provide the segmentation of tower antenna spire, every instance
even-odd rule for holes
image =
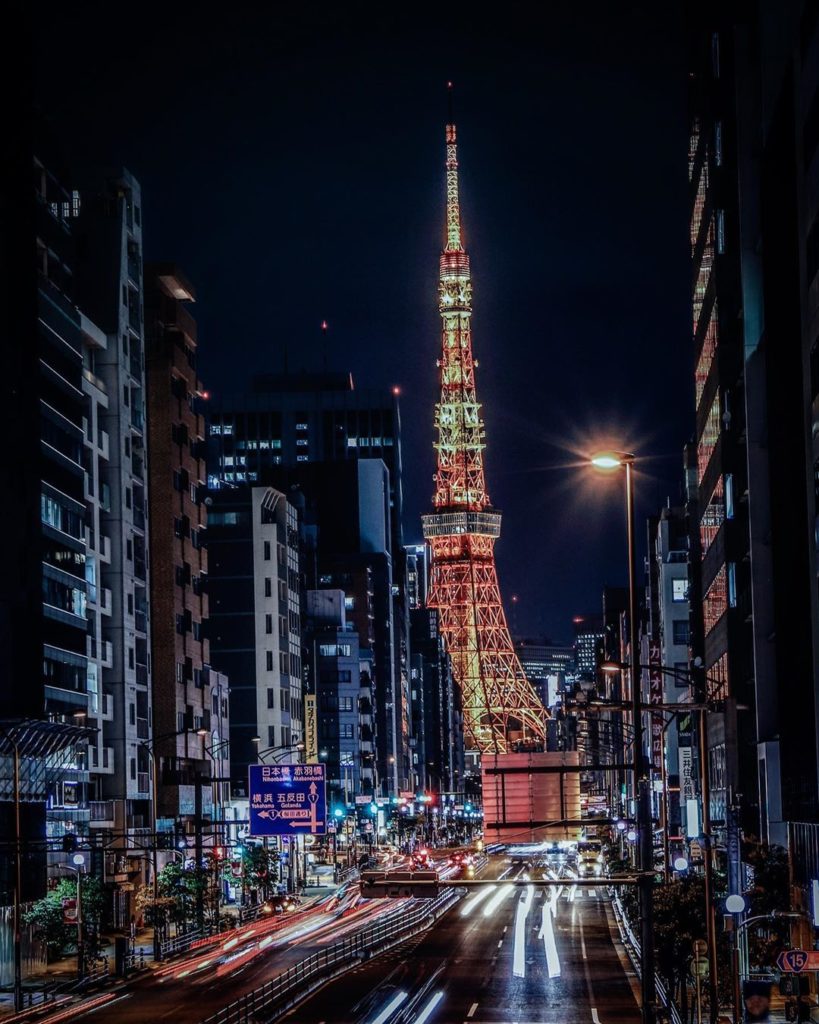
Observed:
[[[445,252],[463,252],[459,202],[459,189],[457,151],[457,137],[453,111],[453,85],[451,80],[448,84],[449,110],[449,118],[446,128],[446,239]]]

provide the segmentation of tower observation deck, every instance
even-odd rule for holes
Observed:
[[[441,393],[435,412],[437,467],[432,512],[422,517],[424,534],[431,547],[432,557],[428,605],[439,610],[440,624],[462,694],[468,747],[484,753],[500,754],[537,746],[543,740],[546,714],[515,653],[501,601],[494,556],[494,544],[500,534],[501,512],[492,507],[486,488],[483,460],[485,436],[477,397],[471,335],[472,289],[469,257],[462,245],[456,131],[452,122],[446,126],[446,243],[440,257],[439,306],[442,322],[442,354],[438,363]]]

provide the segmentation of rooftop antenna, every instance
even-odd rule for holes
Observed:
[[[326,320],[322,320],[321,326],[322,336],[322,346],[323,366],[325,373],[328,371],[328,325]]]

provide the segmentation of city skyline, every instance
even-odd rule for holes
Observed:
[[[481,365],[493,501],[504,510],[507,527],[498,551],[500,582],[506,600],[516,593],[518,632],[568,639],[573,615],[599,607],[599,583],[624,581],[619,507],[611,494],[589,502],[568,453],[605,428],[654,457],[639,482],[638,501],[647,510],[679,494],[682,446],[693,430],[686,288],[685,179],[675,155],[685,147],[680,46],[673,29],[638,8],[621,24],[603,14],[582,33],[567,14],[553,19],[546,56],[535,60],[535,41],[522,60],[479,18],[468,26],[458,49],[422,19],[295,17],[272,25],[261,15],[236,20],[225,33],[178,17],[160,40],[138,24],[127,37],[129,75],[118,83],[117,106],[64,63],[93,53],[100,74],[120,75],[121,60],[110,51],[110,29],[85,11],[67,21],[55,7],[55,30],[39,49],[37,82],[72,166],[118,159],[135,172],[145,189],[146,259],[172,258],[185,267],[201,297],[195,309],[202,337],[201,377],[213,394],[244,389],[248,367],[265,373],[289,367],[351,371],[359,388],[399,388],[407,452],[404,524],[406,539],[421,538],[420,515],[432,498],[434,371],[438,334],[433,266],[440,243],[441,157],[436,144],[446,113],[445,80],[453,78],[465,157],[465,233],[477,269],[475,354]],[[641,125],[653,127],[626,150],[616,140]],[[592,69],[611,38],[621,56]],[[168,46],[187,32],[185,51],[169,62]],[[372,74],[342,60],[341,54],[359,54]],[[588,554],[580,565],[571,553],[582,544]],[[423,37],[427,60],[414,59]],[[269,55],[259,42],[276,38]]]

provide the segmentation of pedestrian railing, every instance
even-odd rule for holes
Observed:
[[[128,953],[125,958],[125,968],[126,972],[138,971],[144,969],[146,966],[145,948],[141,947],[139,949]]]
[[[160,959],[164,960],[188,951],[201,941],[205,937],[203,931],[198,928],[159,943]]]
[[[613,903],[615,915],[622,940],[637,974],[641,975],[642,968],[640,943],[630,926],[618,896],[610,889],[613,895]],[[655,986],[659,1002],[666,1010],[671,1024],[684,1024],[681,1016],[672,996],[667,990],[665,985],[660,976],[655,973]]]
[[[303,998],[319,985],[372,956],[375,949],[382,953],[411,935],[429,927],[461,897],[457,889],[447,888],[435,900],[415,900],[408,906],[404,904],[384,920],[306,958],[275,978],[233,1002],[205,1020],[201,1024],[246,1024],[259,1019],[263,1013],[265,1021],[272,1021]]]

